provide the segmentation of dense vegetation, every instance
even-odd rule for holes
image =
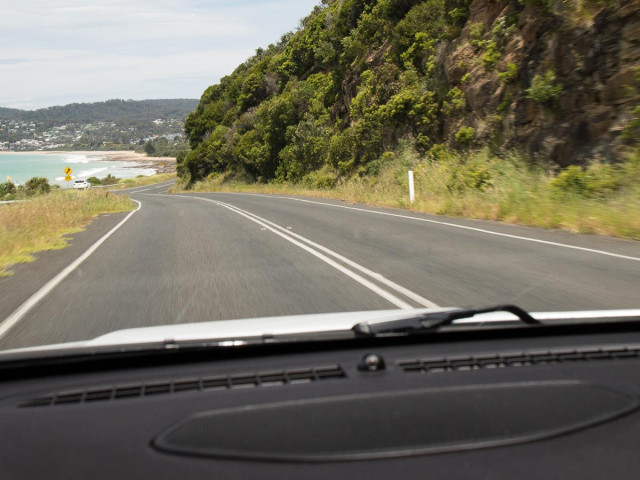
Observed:
[[[565,45],[558,37],[591,34],[585,27],[598,12],[614,15],[608,0],[324,0],[302,23],[296,32],[283,36],[279,43],[259,50],[231,74],[205,91],[197,108],[185,121],[192,152],[179,157],[179,174],[189,183],[223,172],[252,181],[300,182],[326,188],[356,176],[376,175],[402,143],[421,156],[441,146],[460,151],[487,146],[493,153],[502,154],[516,147],[524,151],[546,153],[561,165],[580,161],[575,144],[585,143],[584,122],[574,104],[565,107],[561,102],[567,84],[586,89],[589,84],[571,76],[577,74],[553,63],[560,57],[567,65],[571,59],[560,56]],[[534,26],[546,40],[523,40]],[[561,138],[553,137],[563,131],[557,126],[569,124],[572,130]],[[602,131],[593,133],[593,145],[603,137]],[[584,64],[587,53],[576,53]],[[595,32],[592,41],[597,44],[600,33]],[[577,46],[588,52],[589,43]],[[610,64],[606,76],[615,74]],[[627,86],[631,96],[636,85]],[[571,111],[575,118],[566,118]]]

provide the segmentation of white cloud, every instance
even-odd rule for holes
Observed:
[[[294,29],[302,17],[309,13],[318,0],[238,0],[234,1],[160,0],[114,0],[107,2],[76,0],[24,0],[4,6],[5,0],[0,0],[0,93],[0,106],[11,106],[15,108],[37,108],[61,103],[105,100],[109,98],[198,98],[206,87],[230,72],[256,49],[277,41],[282,34]]]

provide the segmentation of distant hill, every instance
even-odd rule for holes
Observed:
[[[47,125],[59,125],[68,123],[85,124],[102,121],[106,122],[133,123],[141,121],[152,121],[156,119],[165,119],[178,118],[184,120],[188,114],[196,108],[199,100],[193,99],[168,99],[146,100],[138,101],[113,99],[104,102],[88,103],[75,103],[62,106],[56,106],[30,111],[6,108],[0,108],[0,119],[13,120],[31,121]]]
[[[163,99],[135,101],[114,99],[103,102],[89,103],[75,103],[67,105],[50,107],[31,111],[6,108],[0,108],[0,150],[19,151],[48,150],[55,149],[98,150],[141,149],[144,144],[151,141],[154,145],[148,150],[153,150],[156,155],[174,156],[180,150],[187,147],[183,139],[185,117],[196,108],[198,101],[194,99]]]

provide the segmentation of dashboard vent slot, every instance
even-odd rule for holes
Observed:
[[[162,382],[154,382],[103,387],[96,387],[83,390],[65,391],[32,399],[19,405],[21,408],[86,403],[136,398],[185,392],[250,388],[314,382],[322,380],[347,377],[344,371],[340,365],[330,365],[312,368],[265,372],[224,376],[185,378]]]
[[[612,348],[561,350],[514,353],[499,355],[453,356],[401,361],[397,365],[406,372],[433,373],[514,367],[524,367],[557,363],[566,363],[636,358],[640,357],[640,348]]]

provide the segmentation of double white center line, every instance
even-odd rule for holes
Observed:
[[[397,294],[401,295],[423,307],[434,308],[438,306],[433,302],[410,290],[359,264],[330,249],[308,239],[262,217],[227,203],[202,197],[170,195],[174,198],[188,198],[209,202],[230,210],[250,220],[309,253],[385,299],[401,309],[411,309],[416,307],[401,298]]]

